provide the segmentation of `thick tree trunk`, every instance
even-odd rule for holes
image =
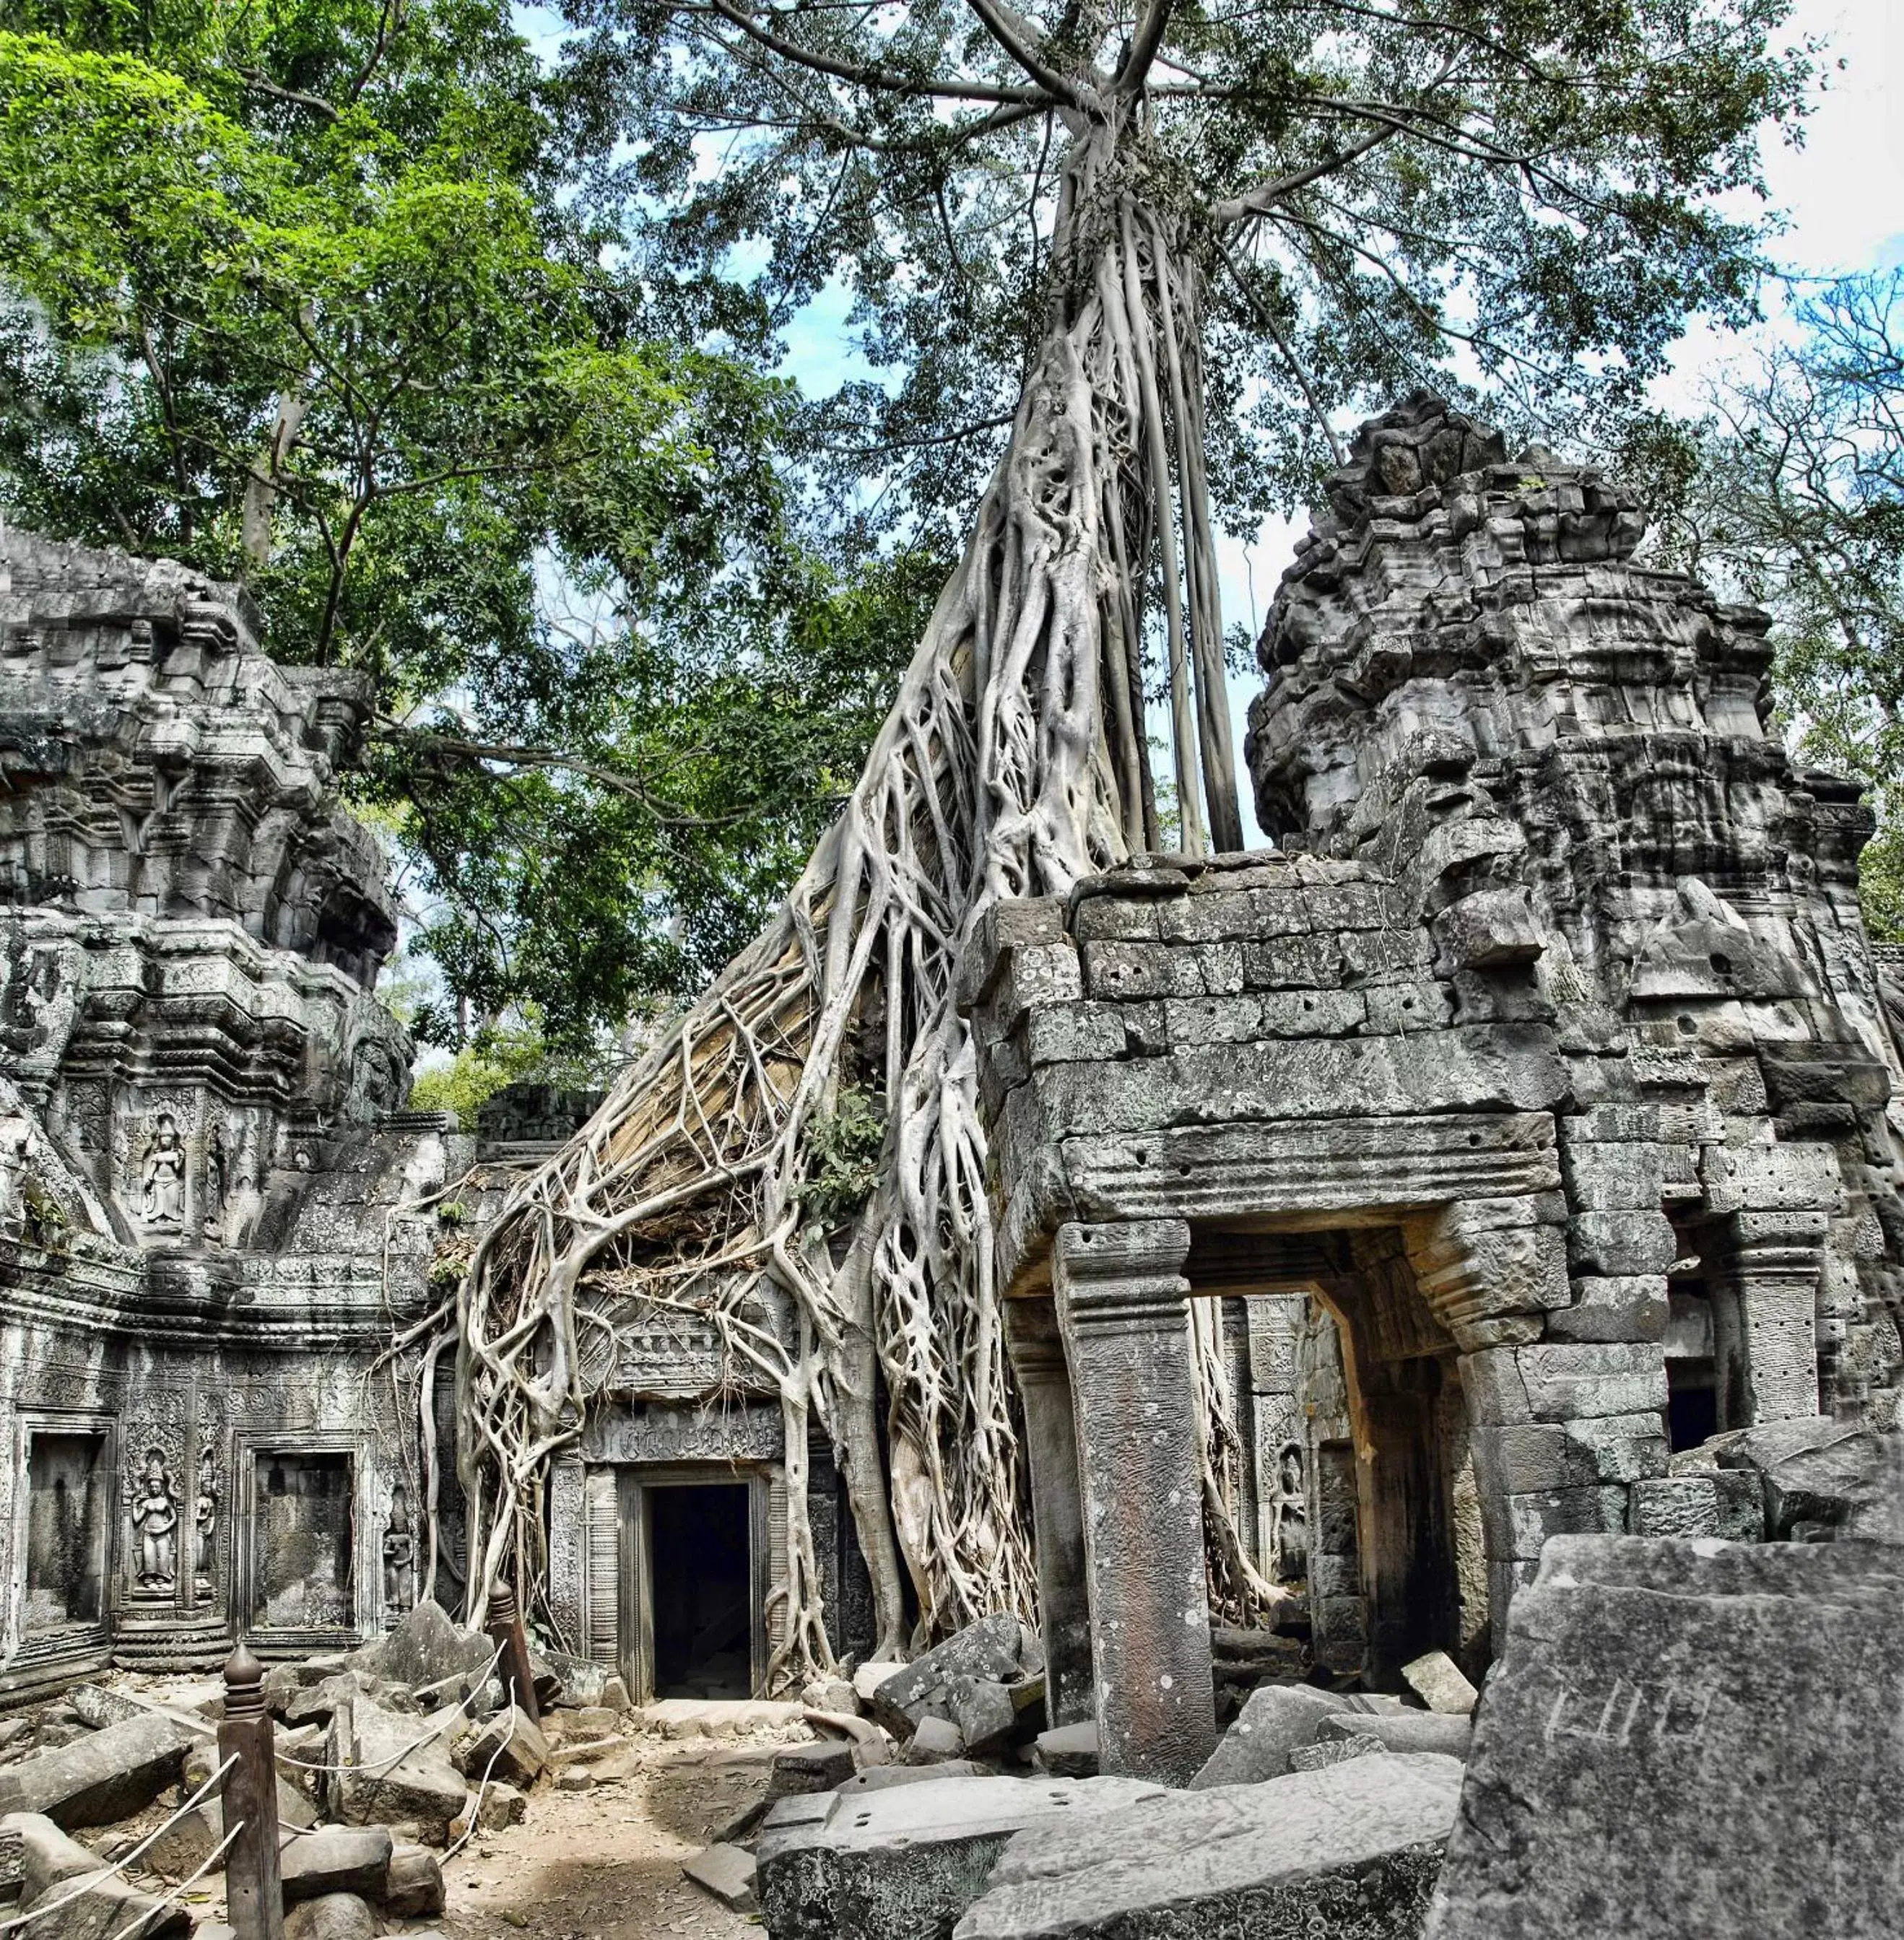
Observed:
[[[1140,682],[1144,589],[1154,559],[1161,593],[1185,846],[1201,847],[1200,779],[1219,845],[1240,846],[1201,436],[1198,276],[1167,218],[1141,201],[1140,159],[1102,127],[1081,139],[1069,160],[1057,252],[1065,284],[963,560],[941,596],[853,795],[773,925],[614,1092],[579,1139],[520,1190],[480,1246],[458,1304],[460,1391],[469,1411],[461,1466],[473,1502],[470,1603],[478,1609],[517,1539],[511,1511],[606,1384],[578,1345],[578,1310],[611,1363],[618,1322],[657,1304],[713,1317],[736,1366],[783,1396],[791,1498],[812,1400],[831,1433],[874,1581],[882,1652],[898,1642],[902,1555],[929,1634],[998,1608],[1033,1611],[1026,1484],[999,1314],[975,1045],[953,1002],[960,962],[985,912],[999,898],[1057,894],[1157,840]],[[816,1163],[812,1132],[835,1108],[849,1042],[874,990],[886,1024],[881,1077],[888,1130],[877,1183],[843,1258],[799,1231],[801,1194]],[[803,1503],[789,1518],[787,1637],[776,1670],[790,1681],[829,1662]],[[1245,1599],[1265,1593],[1229,1532],[1218,1531],[1219,1582]],[[1222,1522],[1221,1420],[1206,1409],[1207,1500]],[[874,1397],[882,1374],[889,1404],[883,1449]],[[798,1344],[775,1303],[791,1301]]]

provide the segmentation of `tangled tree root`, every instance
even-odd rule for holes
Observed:
[[[1035,1613],[1025,1475],[999,1311],[975,1043],[953,997],[961,956],[994,902],[1056,893],[1160,841],[1143,717],[1145,589],[1161,585],[1184,844],[1201,846],[1198,746],[1219,841],[1240,846],[1203,450],[1195,271],[1134,189],[1128,160],[1101,130],[1075,150],[1064,188],[1066,300],[1023,393],[1008,447],[850,801],[770,926],[615,1088],[582,1133],[519,1188],[480,1244],[425,1360],[419,1396],[427,1443],[440,1362],[453,1343],[471,1615],[506,1580],[532,1603],[546,1581],[548,1467],[615,1380],[624,1330],[671,1314],[716,1333],[736,1385],[777,1392],[786,1426],[787,1518],[770,1683],[832,1666],[805,1491],[810,1418],[830,1436],[873,1581],[880,1656],[903,1650],[903,1566],[929,1635],[994,1609]],[[1232,1615],[1273,1595],[1235,1536],[1235,1441],[1217,1343],[1197,1333],[1213,1594]],[[883,1100],[885,1134],[875,1183],[856,1214],[825,1219],[825,1136],[850,1087]],[[435,1569],[441,1478],[427,1472]]]

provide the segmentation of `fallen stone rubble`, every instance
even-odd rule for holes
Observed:
[[[1226,1664],[1253,1667],[1259,1682],[1246,1695],[1232,1667],[1240,1712],[1190,1791],[1133,1778],[1099,1777],[1097,1728],[1088,1721],[1045,1728],[1043,1659],[1036,1634],[1008,1616],[984,1618],[909,1664],[872,1664],[802,1692],[805,1718],[822,1736],[777,1752],[765,1795],[683,1870],[700,1887],[740,1911],[758,1911],[772,1940],[947,1940],[1012,1935],[1186,1935],[1208,1930],[1276,1932],[1301,1908],[1291,1932],[1350,1940],[1399,1940],[1419,1935],[1454,1810],[1475,1691],[1456,1666],[1439,1652],[1410,1664],[1407,1697],[1288,1681],[1307,1661],[1274,1633],[1226,1638]]]
[[[821,1769],[851,1771],[853,1744],[816,1743],[801,1704],[632,1707],[621,1680],[603,1666],[559,1656],[536,1664],[539,1725],[506,1699],[489,1640],[460,1628],[438,1605],[422,1605],[381,1640],[355,1651],[273,1666],[264,1692],[273,1719],[286,1940],[364,1940],[398,1929],[421,1940],[444,1908],[443,1857],[468,1837],[521,1822],[539,1789],[587,1789],[634,1770],[643,1738],[737,1730],[819,1756]],[[29,1940],[108,1940],[138,1923],[142,1940],[232,1940],[217,1915],[225,1829],[215,1777],[224,1681],[118,1676],[0,1720],[0,1923],[24,1917]]]

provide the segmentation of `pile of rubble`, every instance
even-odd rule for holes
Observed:
[[[423,1603],[386,1638],[358,1650],[274,1666],[264,1678],[264,1697],[273,1717],[286,1940],[362,1940],[442,1913],[444,1858],[474,1835],[523,1821],[532,1786],[584,1791],[631,1769],[644,1729],[668,1729],[670,1722],[633,1711],[621,1681],[600,1665],[563,1658],[536,1664],[539,1722],[508,1698],[490,1640],[459,1628],[435,1603]],[[219,1797],[217,1733],[226,1698],[224,1682],[121,1677],[108,1685],[83,1685],[35,1711],[0,1720],[0,1920],[29,1922],[35,1940],[107,1940],[136,1926],[143,1940],[193,1932],[194,1913],[212,1910],[227,1840]],[[761,1705],[755,1734],[808,1737],[797,1707]],[[231,1940],[230,1927],[201,1918],[197,1940]]]
[[[1506,1648],[1480,1694],[1440,1652],[1407,1664],[1404,1695],[1280,1677],[1258,1685],[1203,1768],[1183,1787],[1098,1773],[1093,1725],[1036,1731],[1037,1643],[1008,1618],[989,1618],[908,1667],[865,1667],[856,1679],[855,1734],[778,1754],[767,1801],[689,1872],[759,1914],[773,1940],[1187,1940],[1207,1933],[1302,1934],[1309,1940],[1707,1939],[1750,1907],[1756,1930],[1863,1940],[1896,1934],[1904,1857],[1893,1829],[1904,1811],[1904,1588],[1894,1529],[1872,1524],[1812,1544],[1591,1536],[1555,1539],[1511,1611]]]

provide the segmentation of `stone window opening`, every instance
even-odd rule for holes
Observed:
[[[1721,1393],[1721,1368],[1716,1356],[1713,1287],[1710,1270],[1716,1238],[1701,1222],[1683,1212],[1673,1216],[1676,1254],[1667,1280],[1668,1318],[1664,1351],[1668,1398],[1667,1421],[1669,1448],[1674,1453],[1699,1447],[1718,1431],[1722,1419],[1735,1419],[1742,1409],[1741,1371],[1735,1365],[1729,1371],[1732,1394]]]
[[[104,1624],[110,1526],[111,1468],[106,1433],[102,1430],[47,1429],[29,1429],[26,1447],[27,1507],[23,1627],[28,1635]]]

